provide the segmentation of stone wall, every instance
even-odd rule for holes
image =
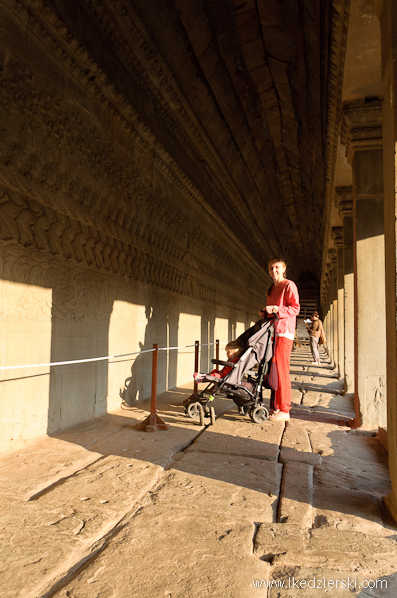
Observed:
[[[154,342],[161,347],[213,342],[218,337],[223,344],[249,324],[262,304],[268,281],[265,270],[253,260],[243,244],[230,231],[208,202],[143,122],[135,117],[130,107],[120,104],[98,70],[94,85],[92,72],[82,70],[78,54],[72,56],[33,20],[21,3],[9,0],[0,7],[2,30],[0,38],[0,295],[1,363],[7,366],[44,363],[130,353],[151,348]],[[118,407],[123,399],[129,402],[149,396],[151,353],[86,364],[1,371],[1,448],[11,448],[27,438],[55,431]],[[160,352],[159,392],[190,380],[194,362],[191,348],[180,351]],[[201,367],[208,367],[211,355],[204,348]],[[158,128],[165,126],[158,114]]]

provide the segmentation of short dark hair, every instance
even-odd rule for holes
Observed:
[[[273,256],[268,262],[268,266],[273,262],[282,262],[287,268],[287,264],[284,258],[277,256]]]
[[[244,349],[244,345],[241,341],[237,340],[233,340],[226,344],[225,349],[225,350],[229,350],[238,351],[241,353],[242,353]]]
[[[287,264],[284,258],[276,256],[273,256],[268,262],[268,268],[272,262],[280,262],[284,264],[285,268],[287,268]],[[272,283],[268,289],[267,292],[267,296],[269,296],[274,286],[274,283]],[[284,279],[285,277],[285,271],[284,273]]]

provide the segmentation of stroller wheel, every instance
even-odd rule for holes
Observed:
[[[200,402],[196,401],[191,403],[190,403],[186,406],[185,410],[188,416],[193,419],[199,420],[200,418],[200,412],[203,412],[203,408]]]
[[[259,405],[251,409],[249,414],[251,419],[254,423],[262,423],[268,419],[269,415],[269,413],[267,409],[262,405]]]
[[[216,417],[215,410],[213,406],[210,406],[210,417],[211,425],[214,425],[215,423]]]
[[[199,416],[199,420],[200,426],[204,426],[204,409],[203,407],[199,402],[198,406]]]

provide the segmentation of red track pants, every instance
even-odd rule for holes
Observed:
[[[291,406],[291,390],[290,367],[290,359],[293,341],[285,337],[277,337],[276,343],[275,358],[278,374],[278,389],[275,394],[276,408],[284,412],[289,413]]]

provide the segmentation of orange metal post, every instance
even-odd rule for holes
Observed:
[[[194,372],[198,372],[199,370],[199,341],[195,341],[195,361]],[[198,385],[196,381],[194,381],[194,393],[197,393],[198,391]]]
[[[163,421],[156,413],[157,385],[158,363],[158,344],[154,344],[153,346],[152,377],[151,407],[151,412],[149,416],[142,422],[138,423],[135,427],[140,430],[144,430],[148,432],[155,432],[157,429],[162,430],[168,430],[170,426]]]

